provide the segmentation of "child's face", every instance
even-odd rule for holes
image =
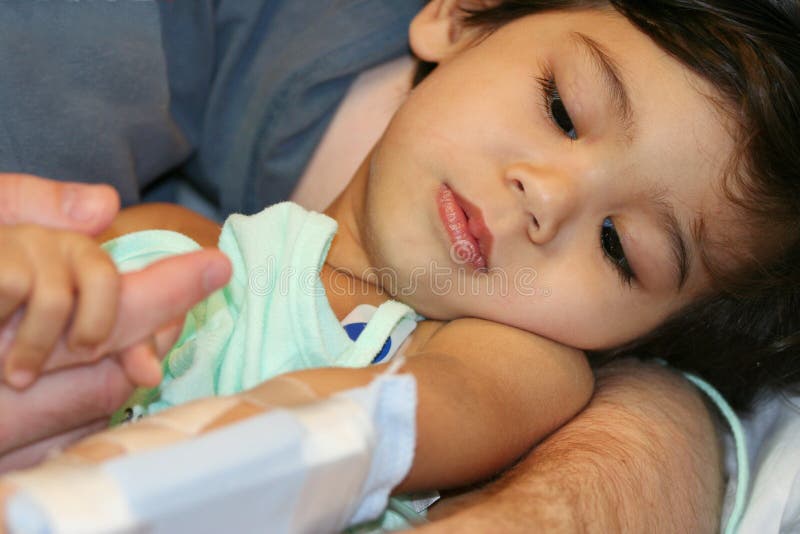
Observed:
[[[424,52],[441,65],[408,97],[372,154],[366,198],[366,247],[374,266],[399,272],[400,297],[429,318],[478,317],[515,326],[579,348],[594,349],[613,347],[646,333],[709,286],[696,239],[702,214],[705,235],[721,236],[718,220],[731,213],[720,192],[721,178],[734,146],[725,124],[707,95],[714,94],[707,84],[665,53],[616,12],[582,11],[531,16],[511,22],[475,46],[467,46],[468,32],[455,42],[435,43]],[[465,263],[453,243],[459,249],[477,243],[481,252]],[[629,110],[625,112],[620,88],[610,82],[617,75],[627,94]],[[438,31],[419,24],[411,32]]]

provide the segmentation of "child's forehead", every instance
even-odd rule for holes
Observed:
[[[612,7],[580,10],[553,11],[523,17],[508,24],[495,33],[502,42],[491,49],[490,54],[524,62],[536,77],[544,66],[555,74],[557,84],[570,112],[578,108],[609,106],[624,94],[626,113],[630,113],[629,121],[641,127],[641,144],[664,142],[663,134],[671,137],[670,144],[662,146],[662,151],[694,153],[696,157],[690,161],[677,157],[673,158],[676,169],[686,173],[680,164],[688,164],[706,174],[714,167],[719,180],[730,162],[738,132],[736,110],[712,84],[662,48]],[[576,88],[573,94],[565,94],[570,87]],[[618,85],[609,84],[609,78],[614,78]]]
[[[593,8],[545,11],[528,15],[509,21],[505,26],[509,27],[518,26],[523,31],[536,29],[532,36],[541,36],[552,37],[578,31],[613,41],[628,41],[632,38],[638,36],[648,39],[646,35],[615,9],[610,8]],[[503,31],[503,26],[496,30]]]

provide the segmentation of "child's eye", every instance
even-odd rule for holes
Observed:
[[[609,217],[605,218],[601,227],[600,238],[600,242],[603,253],[618,271],[624,283],[630,285],[635,276],[629,264],[615,227],[613,221]]]
[[[548,75],[538,79],[543,91],[545,111],[551,118],[556,126],[563,131],[566,136],[573,140],[577,140],[577,133],[567,110],[560,96],[554,77],[552,75]]]

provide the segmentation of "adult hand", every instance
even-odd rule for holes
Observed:
[[[76,231],[89,235],[96,235],[103,231],[112,221],[119,209],[119,197],[115,190],[107,185],[91,185],[68,182],[58,182],[29,175],[20,174],[0,173],[0,224],[10,224],[31,223],[53,228]]]
[[[122,275],[119,311],[111,337],[101,348],[88,355],[71,353],[62,341],[52,359],[56,365],[71,365],[89,360],[95,363],[47,374],[21,393],[0,383],[0,471],[21,467],[36,461],[51,447],[64,444],[88,433],[124,402],[133,389],[130,374],[154,372],[145,365],[159,350],[156,344],[167,345],[180,325],[179,321],[191,306],[225,283],[230,275],[230,263],[218,250],[204,250],[195,253],[166,259],[138,272]],[[0,174],[0,223],[32,223],[93,234],[99,233],[110,224],[119,207],[118,197],[112,188],[71,183],[60,183],[25,175]],[[5,324],[0,337],[12,335],[14,324]],[[155,337],[156,343],[140,341],[160,330],[163,335]],[[120,358],[96,359],[121,350]],[[173,327],[164,333],[164,325]]]
[[[105,358],[91,365],[83,365],[45,374],[29,388],[20,392],[6,386],[0,386],[0,455],[12,452],[7,458],[0,458],[0,472],[38,461],[47,448],[57,445],[61,446],[82,436],[96,428],[95,424],[103,421],[127,399],[134,387],[116,358]],[[124,275],[120,312],[111,338],[104,346],[106,353],[127,347],[173,320],[182,317],[190,307],[214,290],[225,284],[230,275],[230,264],[221,252],[205,250],[163,260],[141,271]],[[48,440],[48,444],[39,444],[43,440]]]

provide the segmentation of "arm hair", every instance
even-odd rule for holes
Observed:
[[[428,534],[451,532],[581,532],[592,533],[621,532],[718,532],[723,492],[722,449],[716,422],[700,393],[678,374],[656,365],[625,360],[598,370],[596,393],[587,409],[546,440],[496,482],[481,490],[460,496],[431,510],[432,524],[422,530]]]

